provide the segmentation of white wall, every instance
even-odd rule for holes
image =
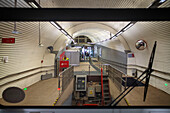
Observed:
[[[149,65],[148,64],[150,56],[154,43],[154,41],[157,41],[157,45],[154,62],[153,65],[153,69],[160,71],[162,72],[158,72],[156,71],[152,73],[157,76],[159,76],[157,77],[152,76],[151,75],[151,79],[150,84],[170,94],[170,69],[170,45],[170,39],[169,35],[170,31],[169,26],[170,28],[170,23],[169,21],[167,22],[139,22],[136,24],[126,32],[123,35],[128,43],[131,49],[135,56],[135,58],[129,58],[128,61],[129,68],[136,68],[143,71],[145,69],[143,69],[138,66],[146,67]],[[136,41],[140,39],[142,39],[146,41],[147,42],[147,46],[146,49],[141,51],[136,49],[135,46]],[[128,70],[128,71],[129,76],[130,75],[132,74],[131,69]],[[165,80],[158,78],[158,77],[161,77],[165,79],[167,80]],[[137,65],[135,66],[130,66],[130,64]],[[169,84],[167,85],[169,86],[165,86],[165,83]],[[140,73],[139,71],[138,76]]]
[[[52,26],[49,22],[41,22],[40,35],[41,33],[41,41],[44,46],[43,47],[39,47],[38,45],[39,41],[39,26],[38,22],[17,22],[17,31],[22,32],[19,34],[12,34],[13,26],[13,22],[0,22],[0,42],[2,38],[8,38],[12,37],[15,38],[15,44],[10,44],[0,43],[0,57],[2,59],[3,56],[8,56],[9,60],[9,62],[5,63],[1,60],[0,63],[0,85],[4,86],[0,87],[0,97],[1,99],[1,94],[4,89],[10,86],[17,86],[21,88],[27,87],[40,80],[40,76],[46,72],[40,72],[46,70],[53,74],[54,70],[54,59],[55,55],[50,53],[49,52],[46,48],[52,45],[57,38],[58,33],[56,28]],[[7,85],[2,85],[4,84],[15,80],[23,78],[24,77],[26,77],[25,79],[19,80],[16,82],[11,83]],[[38,72],[40,73],[33,75],[35,76],[27,77],[27,76]],[[12,77],[5,78],[3,77],[11,76],[12,74]],[[41,63],[41,60],[43,60],[43,63]],[[44,67],[44,66],[48,66],[49,67]],[[36,70],[31,70],[34,69]]]

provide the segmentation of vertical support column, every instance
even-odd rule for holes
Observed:
[[[101,81],[102,93],[102,105],[104,105],[104,98],[103,85],[103,69],[101,67]]]

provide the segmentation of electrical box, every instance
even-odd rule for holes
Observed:
[[[101,85],[96,85],[96,93],[100,93],[101,91]]]
[[[76,75],[76,91],[86,91],[87,77],[87,75]]]
[[[95,87],[88,87],[88,97],[95,97]]]

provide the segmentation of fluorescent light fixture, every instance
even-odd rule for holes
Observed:
[[[52,21],[49,22],[58,29],[62,29],[61,28],[59,25]]]
[[[118,36],[114,36],[112,38],[114,39]]]
[[[62,29],[63,30],[59,30],[64,34],[67,35],[67,32],[66,31]]]
[[[160,0],[159,3],[163,3],[167,0]]]
[[[38,6],[36,6],[33,2],[29,2],[30,5],[35,8],[38,8]]]
[[[121,31],[117,33],[116,36],[117,36],[123,33],[122,31]]]
[[[70,39],[71,39],[73,38],[69,35],[66,36]]]
[[[132,23],[130,24],[123,29],[123,31],[126,31],[127,30],[135,24]]]

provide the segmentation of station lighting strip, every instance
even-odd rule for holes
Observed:
[[[113,36],[108,39],[102,40],[95,43],[90,43],[93,44],[104,42],[109,40],[114,39],[130,28],[138,21],[132,21],[129,23],[119,31]],[[162,4],[168,0],[155,0],[152,4],[147,7],[148,8],[157,8]]]
[[[67,31],[63,29],[58,23],[54,21],[50,21],[51,24],[59,30],[66,36],[75,43],[75,42],[71,35],[67,32],[65,32]],[[41,8],[41,6],[34,0],[23,0],[33,8]]]

